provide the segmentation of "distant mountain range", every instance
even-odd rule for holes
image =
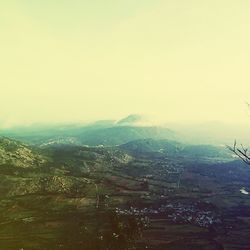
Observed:
[[[95,146],[99,145],[108,146],[121,145],[135,140],[150,139],[164,139],[178,141],[189,144],[194,144],[231,145],[235,139],[246,146],[250,144],[248,137],[248,126],[246,125],[237,126],[224,124],[219,122],[209,122],[201,124],[183,124],[171,123],[163,125],[156,124],[145,117],[137,114],[132,114],[119,120],[102,120],[91,123],[79,124],[36,125],[10,128],[0,130],[0,135],[6,136],[11,138],[20,140],[33,145],[41,145],[45,146],[55,144],[63,144],[84,145]]]
[[[144,118],[138,115],[129,115],[129,116],[118,121],[106,120],[108,121],[98,121],[94,123],[82,125],[35,126],[9,129],[10,130],[1,131],[1,134],[12,138],[19,139],[28,143],[32,144],[45,146],[55,144],[65,144],[84,145],[95,146],[100,145],[109,146],[120,145],[135,140],[151,138],[154,139],[163,139],[176,140],[177,136],[175,132],[165,127],[155,126],[143,126],[138,124],[144,124]]]

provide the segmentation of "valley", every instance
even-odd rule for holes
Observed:
[[[113,249],[149,249],[160,250],[167,249],[214,250],[225,249],[232,250],[249,249],[250,241],[248,236],[250,231],[250,197],[248,193],[250,189],[250,169],[230,153],[225,147],[206,145],[193,145],[174,140],[165,135],[165,139],[158,137],[155,127],[151,132],[156,138],[145,138],[144,134],[140,139],[130,140],[117,145],[117,137],[113,142],[110,133],[104,135],[109,138],[107,145],[86,145],[82,143],[65,143],[67,141],[45,144],[43,139],[38,143],[26,138],[22,143],[19,138],[10,138],[5,135],[0,138],[0,247],[7,250],[21,249],[25,250],[40,249],[90,250]],[[129,131],[141,131],[138,126],[135,130],[132,126]],[[126,126],[122,137],[128,133]]]

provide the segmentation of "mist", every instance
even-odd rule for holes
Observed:
[[[145,114],[154,117],[155,122],[192,122],[199,123],[211,121],[230,122],[248,122],[248,113],[245,103],[250,97],[249,80],[249,69],[250,37],[248,31],[250,5],[244,1],[201,1],[192,1],[188,3],[184,1],[110,1],[106,4],[99,0],[91,2],[83,1],[66,2],[44,1],[40,4],[17,0],[0,2],[1,24],[1,73],[0,80],[1,88],[1,127],[39,123],[57,123],[82,122],[106,119],[118,119],[132,113]]]

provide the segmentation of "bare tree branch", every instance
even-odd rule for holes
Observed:
[[[227,144],[227,148],[231,151],[237,156],[244,162],[248,165],[250,165],[250,155],[248,155],[248,148],[245,148],[241,143],[241,149],[237,147],[237,143],[235,139],[233,146],[228,146]]]

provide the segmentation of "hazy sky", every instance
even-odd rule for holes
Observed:
[[[225,121],[242,120],[250,120],[244,102],[250,100],[250,0],[109,0],[1,0],[0,5],[0,94],[0,119],[6,125],[34,122],[74,121],[121,117],[131,113],[142,113],[151,115],[165,121],[195,121],[218,120]]]

